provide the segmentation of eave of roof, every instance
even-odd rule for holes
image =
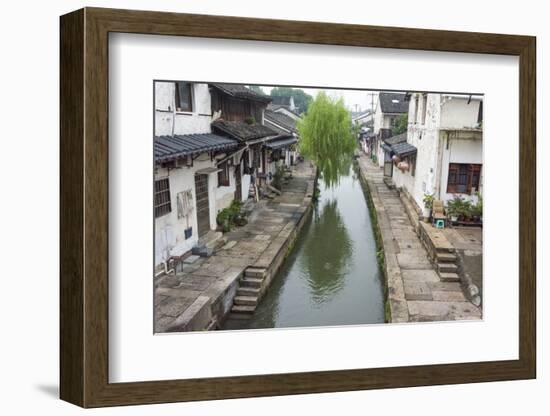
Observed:
[[[264,110],[264,117],[266,120],[279,127],[290,132],[296,132],[296,121],[291,117],[284,114],[269,110]]]
[[[283,113],[284,115],[284,111],[286,111],[292,114],[298,118],[302,117],[299,113],[291,109],[290,110],[290,106],[280,105],[275,105],[271,103],[271,104],[268,105],[268,109],[277,113]]]
[[[268,127],[261,124],[248,124],[244,122],[236,121],[227,121],[219,119],[212,123],[212,126],[215,130],[223,133],[241,141],[247,141],[272,136],[277,136],[278,132]]]
[[[265,103],[269,103],[273,100],[271,97],[266,95],[260,94],[248,88],[244,85],[238,84],[212,83],[211,85],[219,90],[224,93],[233,97],[244,99],[248,99]]]
[[[401,142],[403,143],[398,143],[391,146],[391,149],[393,153],[401,157],[409,156],[417,153],[417,148],[411,144],[407,142]]]
[[[406,132],[404,133],[400,133],[402,134],[392,136],[383,140],[386,143],[391,146],[392,145],[399,143],[406,142],[407,138],[407,134]]]
[[[282,137],[275,138],[265,143],[266,147],[273,150],[282,148],[287,147],[297,142],[297,138],[293,136],[285,136],[287,137],[282,136]]]
[[[239,146],[239,142],[233,139],[210,133],[202,134],[177,135],[171,136],[154,136],[154,154],[156,163],[161,163],[175,160],[179,158],[190,156],[206,152],[228,150]]]

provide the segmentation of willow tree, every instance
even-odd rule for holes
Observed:
[[[300,136],[299,148],[301,153],[316,164],[326,185],[330,187],[338,183],[340,176],[348,174],[351,161],[356,145],[352,130],[351,116],[345,107],[342,99],[336,100],[327,96],[324,92],[320,92],[315,99],[309,106],[307,113],[304,118],[299,121],[297,126]]]

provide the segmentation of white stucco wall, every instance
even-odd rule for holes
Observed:
[[[193,203],[196,207],[195,173],[197,170],[211,166],[210,160],[200,161],[196,160],[193,167],[168,170],[164,168],[158,168],[155,176],[155,180],[168,177],[170,186],[171,212],[161,217],[155,219],[155,266],[168,258],[170,249],[177,247],[182,249],[182,251],[189,251],[198,240],[197,217],[196,208],[185,218],[177,219],[177,193],[191,189],[193,197]],[[192,235],[189,239],[185,240],[184,231],[189,225],[193,228]],[[214,196],[210,191],[209,198],[211,209]],[[211,221],[211,228],[215,227],[215,223]],[[213,182],[209,177],[209,185]]]
[[[178,251],[184,252],[190,250],[198,241],[197,215],[196,208],[185,218],[177,219],[177,193],[191,189],[193,196],[193,203],[196,207],[195,175],[198,170],[210,167],[215,167],[215,162],[212,162],[207,154],[203,154],[196,159],[193,166],[170,170],[160,167],[155,175],[155,179],[169,177],[171,204],[171,212],[161,217],[155,219],[155,265],[159,264],[166,259],[168,250],[177,247]],[[220,210],[230,205],[234,197],[235,185],[234,168],[230,167],[230,186],[218,187],[217,172],[209,174],[208,181],[210,216],[210,228],[213,230],[217,228],[216,217]],[[193,235],[186,240],[183,231],[189,226],[193,226]]]
[[[417,148],[415,175],[413,179],[411,172],[401,173],[398,169],[394,168],[394,183],[399,187],[405,187],[412,196],[419,207],[423,207],[423,198],[425,193],[434,193],[436,185],[436,179],[438,159],[439,143],[440,98],[440,94],[428,94],[426,102],[427,107],[425,123],[421,124],[422,118],[421,114],[422,104],[422,97],[419,97],[420,106],[417,119],[414,119],[416,101],[414,95],[409,102],[409,119],[407,135],[407,141]]]
[[[377,159],[377,163],[380,168],[382,168],[384,165],[384,154],[385,152],[383,148],[382,147],[382,143],[384,143],[380,140],[378,140],[378,143],[376,151]]]
[[[211,100],[208,88],[208,84],[200,83],[194,83],[192,91],[193,108],[193,112],[175,112],[175,94],[176,82],[155,82],[155,135],[189,134],[206,133],[211,133],[210,123],[212,119],[211,114]]]
[[[229,186],[224,186],[218,187],[217,173],[212,174],[213,179],[210,181],[212,185],[212,190],[215,196],[215,209],[214,214],[211,210],[211,215],[213,214],[214,218],[214,224],[217,213],[223,209],[228,207],[234,199],[234,194],[236,189],[235,184],[235,178],[234,167],[232,164],[229,168]]]
[[[441,99],[441,128],[454,128],[458,129],[463,128],[475,128],[477,124],[479,107],[481,102],[479,97],[473,97],[468,104],[468,97],[462,97],[443,95]]]

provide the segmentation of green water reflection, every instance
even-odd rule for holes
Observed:
[[[286,260],[250,320],[227,320],[224,329],[269,328],[384,323],[383,288],[376,257],[376,247],[367,204],[359,181],[353,170],[349,168],[342,174],[337,184],[331,182],[329,186],[320,178],[321,195],[313,213],[304,226],[291,253]]]

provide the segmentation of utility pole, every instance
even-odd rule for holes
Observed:
[[[372,128],[372,132],[374,135],[374,98],[377,94],[373,92],[367,93],[371,100],[371,114]],[[369,139],[369,143],[370,155],[371,159],[374,160],[374,138],[372,134]]]

